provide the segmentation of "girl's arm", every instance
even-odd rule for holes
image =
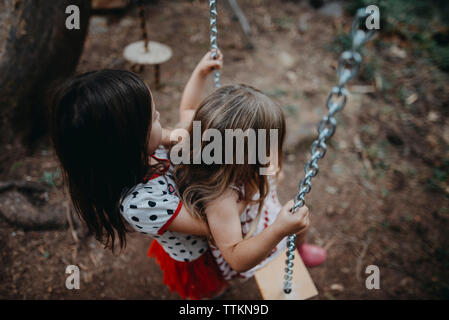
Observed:
[[[216,59],[211,59],[211,52],[209,51],[200,61],[192,73],[184,89],[180,105],[180,123],[186,123],[190,122],[196,109],[198,108],[205,85],[207,77],[212,71],[222,68],[223,62],[223,57],[220,51],[218,51]]]
[[[290,201],[281,209],[275,222],[269,226],[260,233],[247,239],[243,239],[237,203],[237,197],[234,192],[230,191],[221,198],[208,205],[206,209],[206,213],[211,234],[214,239],[217,246],[228,264],[237,272],[244,272],[254,267],[265,259],[279,242],[288,234],[301,233],[308,228],[309,223],[307,207],[303,207],[293,214],[289,212],[293,205],[293,201]]]
[[[227,263],[237,272],[245,272],[260,263],[266,257],[283,238],[283,234],[277,230],[274,225],[269,226],[261,233],[253,237],[243,240],[238,208],[237,207],[237,197],[234,192],[230,192],[207,206],[206,213],[212,237]]]
[[[192,73],[183,93],[180,106],[180,120],[176,127],[187,129],[200,102],[201,96],[202,95],[207,77],[213,70],[222,68],[223,62],[223,58],[219,50],[216,59],[212,59],[209,51],[198,64]],[[161,144],[167,147],[169,147],[171,143],[170,136],[172,130],[163,127],[162,132],[162,137]]]
[[[187,234],[205,236],[209,235],[209,229],[207,223],[199,219],[192,216],[183,205],[180,211],[176,217],[173,221],[168,227],[167,229],[171,231],[183,233]]]

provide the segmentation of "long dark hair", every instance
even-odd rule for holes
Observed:
[[[51,136],[54,147],[62,167],[66,184],[76,211],[87,225],[90,232],[107,247],[113,250],[117,237],[122,250],[126,245],[126,233],[130,231],[120,212],[120,202],[123,196],[146,175],[151,168],[148,163],[148,155],[147,146],[152,122],[152,101],[151,92],[141,78],[132,72],[115,70],[100,70],[86,73],[75,77],[66,82],[56,91],[51,108]]]

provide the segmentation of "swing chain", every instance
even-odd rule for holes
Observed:
[[[217,13],[216,0],[210,0],[209,2],[210,14],[210,44],[212,53],[212,57],[214,60],[217,56],[218,47],[217,42],[218,33],[217,24]],[[220,73],[219,71],[215,71],[214,76],[214,80],[215,86],[216,88],[220,87]]]
[[[356,16],[353,21],[351,28],[352,49],[342,53],[339,62],[337,70],[338,80],[338,85],[332,88],[327,100],[326,105],[328,110],[327,114],[323,117],[318,126],[318,138],[312,143],[311,150],[311,158],[304,166],[305,175],[299,184],[299,191],[294,198],[294,206],[291,211],[295,212],[300,208],[305,205],[305,196],[310,192],[312,187],[311,181],[319,172],[318,161],[325,156],[327,149],[326,141],[332,137],[335,132],[337,123],[335,117],[336,113],[344,108],[347,100],[348,92],[345,86],[347,82],[355,77],[359,71],[362,60],[362,55],[358,52],[365,43],[371,39],[375,32],[374,30],[365,31],[360,29],[360,25],[369,15],[363,7],[357,11]],[[287,245],[287,256],[284,280],[284,292],[287,294],[292,291],[292,279],[294,254],[296,235],[289,235]]]

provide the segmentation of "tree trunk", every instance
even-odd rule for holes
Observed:
[[[0,146],[13,143],[19,138],[27,143],[31,142],[45,132],[46,127],[46,107],[48,91],[52,84],[60,81],[70,75],[75,69],[82,51],[87,30],[90,11],[90,0],[59,0],[55,1],[41,0],[0,0]],[[68,5],[77,5],[80,10],[80,29],[67,30],[65,22],[68,16],[65,12]]]

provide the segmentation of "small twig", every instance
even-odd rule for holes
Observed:
[[[369,177],[372,178],[374,175],[374,171],[370,160],[367,154],[359,136],[360,135],[355,135],[353,141],[354,139],[354,144],[357,151],[361,157],[362,158],[362,162],[366,170]]]
[[[350,242],[355,243],[359,243],[359,239],[358,239],[355,237],[350,236],[345,234],[338,231],[334,234],[338,237],[342,238],[342,239],[347,241]]]
[[[15,188],[23,190],[27,190],[42,193],[49,191],[49,188],[46,187],[41,184],[35,182],[21,181],[15,181],[14,180],[10,181],[0,182],[0,192],[8,191],[9,190]]]
[[[79,240],[76,232],[74,229],[73,223],[71,215],[71,209],[69,200],[67,200],[66,203],[66,212],[67,218],[69,225],[69,229],[70,227],[71,234],[73,238],[76,243],[79,243]]]
[[[253,48],[254,46],[251,40],[252,35],[251,28],[245,15],[243,12],[240,8],[236,0],[229,0],[225,3],[227,3],[229,8],[233,11],[233,13],[239,22],[244,35],[246,39],[247,45],[249,48]]]
[[[337,238],[337,237],[335,234],[325,245],[323,248],[327,251],[328,251],[331,246],[336,242]]]
[[[81,269],[87,271],[90,269],[85,265],[83,263],[79,262],[78,264]]]
[[[92,252],[91,253],[90,251],[89,256],[92,262],[97,269],[98,266],[98,262],[96,258]]]
[[[361,274],[363,260],[365,256],[368,249],[369,245],[371,241],[371,236],[369,235],[363,246],[362,251],[357,260],[356,269],[356,277],[358,281],[361,281],[360,273]]]

